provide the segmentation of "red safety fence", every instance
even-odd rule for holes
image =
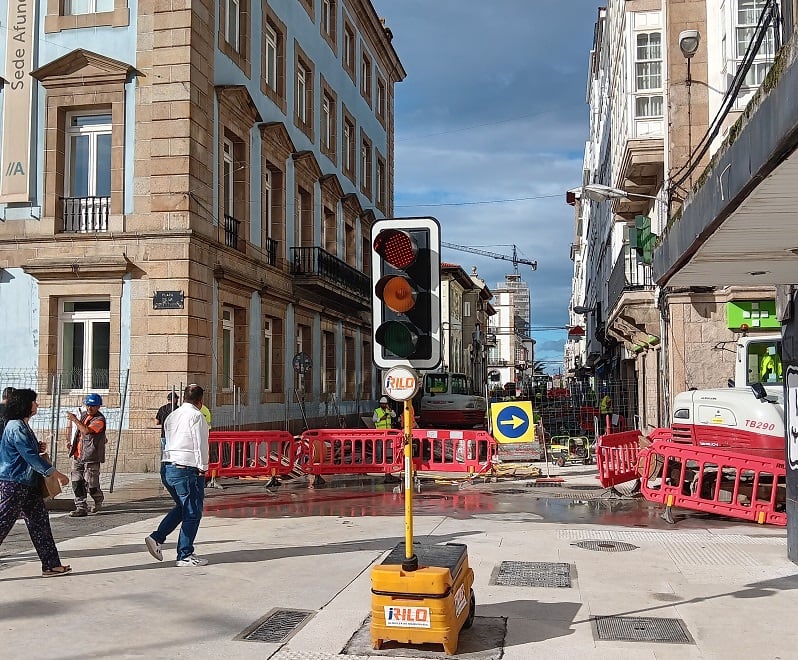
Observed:
[[[670,442],[658,441],[640,452],[642,479],[641,490],[647,500],[665,504],[669,508],[673,506],[753,521],[762,524],[786,525],[785,460]]]
[[[306,473],[311,475],[346,474],[389,473],[398,471],[402,469],[401,457],[404,434],[401,429],[314,429],[303,432],[299,440],[300,448],[299,464]]]
[[[451,472],[466,472],[470,474],[480,474],[490,469],[493,464],[493,458],[497,452],[497,441],[484,430],[445,430],[413,429],[413,454],[414,468],[418,471]]]
[[[253,477],[268,476],[275,477],[287,475],[294,469],[297,461],[299,445],[288,431],[273,430],[262,431],[211,431],[209,438],[209,461],[208,474],[212,477]]]
[[[599,436],[595,451],[598,470],[598,477],[602,486],[608,488],[636,479],[638,475],[638,462],[640,431],[633,430]]]

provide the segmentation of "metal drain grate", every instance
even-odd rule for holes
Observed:
[[[638,546],[628,543],[618,541],[606,540],[585,540],[570,544],[573,546],[588,550],[607,552],[622,552],[635,550],[640,548]]]
[[[491,583],[500,586],[556,587],[571,587],[570,570],[570,565],[566,563],[532,562],[503,561],[499,566]]]
[[[628,617],[609,616],[605,617],[594,617],[594,624],[598,640],[617,641],[635,641],[681,643],[692,643],[692,640],[682,620],[665,618]]]
[[[298,610],[279,609],[271,612],[256,622],[235,638],[240,640],[273,643],[282,643],[288,639],[312,616],[313,612]]]

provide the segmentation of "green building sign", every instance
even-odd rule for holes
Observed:
[[[776,316],[775,300],[763,300],[759,301],[737,301],[727,303],[727,325],[729,329],[740,330],[744,324],[750,329],[780,329],[780,324]]]

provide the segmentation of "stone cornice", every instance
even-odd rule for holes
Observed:
[[[132,65],[83,49],[77,49],[31,72],[31,76],[41,82],[42,86],[48,89],[62,87],[107,84],[125,85],[131,74],[138,73]]]

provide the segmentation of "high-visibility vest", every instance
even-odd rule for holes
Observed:
[[[375,429],[392,429],[392,420],[391,411],[382,409],[382,407],[377,407],[372,415],[375,420]]]

